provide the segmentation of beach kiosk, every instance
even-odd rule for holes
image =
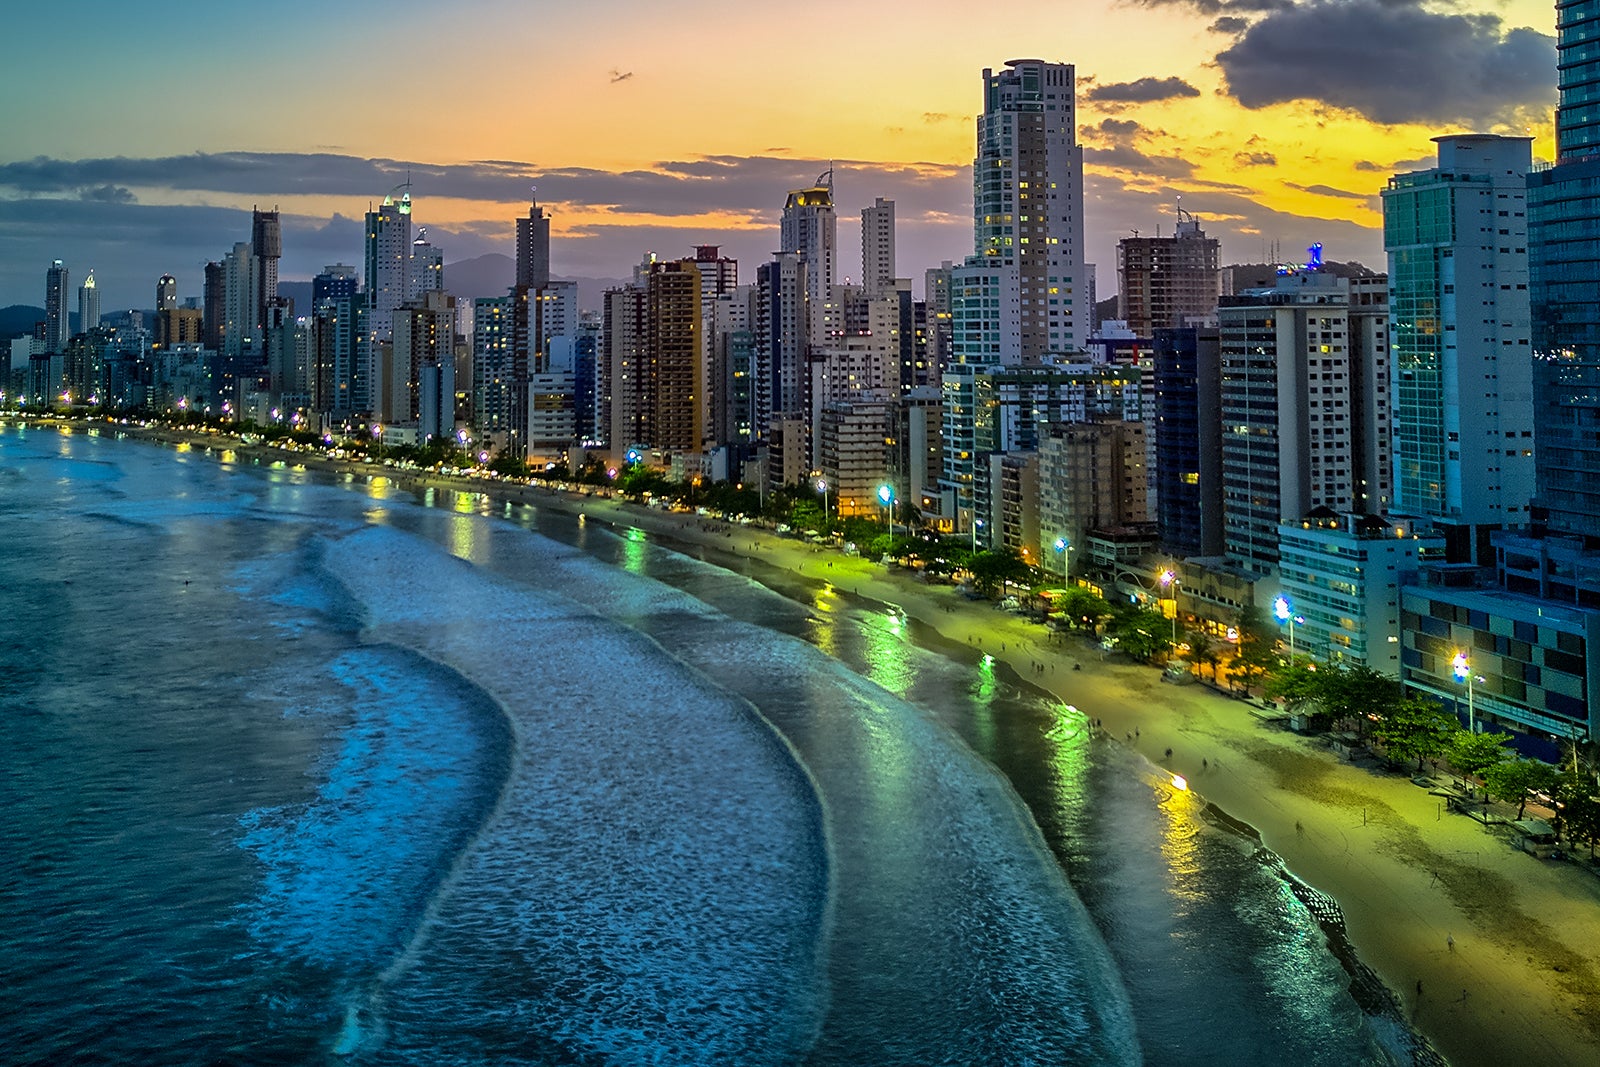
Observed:
[[[1511,822],[1511,842],[1513,847],[1542,859],[1548,858],[1558,847],[1555,834],[1549,823],[1542,819],[1526,818]]]

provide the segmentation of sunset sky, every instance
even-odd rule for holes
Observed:
[[[152,7],[115,0],[68,0],[11,11],[4,109],[0,109],[0,303],[42,304],[48,261],[65,259],[76,284],[94,267],[105,309],[152,306],[155,277],[174,273],[181,297],[200,294],[201,265],[248,237],[251,204],[284,212],[283,278],[307,278],[327,262],[361,263],[361,214],[410,172],[415,216],[451,261],[513,249],[513,218],[525,212],[530,185],[554,216],[552,259],[556,274],[623,278],[647,251],[674,257],[711,242],[740,259],[742,281],[774,247],[784,193],[834,165],[844,275],[858,275],[859,210],[880,195],[897,200],[900,273],[921,283],[922,269],[972,252],[970,172],[982,69],[1026,56],[1077,65],[1080,139],[1086,147],[1086,226],[1102,297],[1115,291],[1114,242],[1131,232],[1170,232],[1176,198],[1222,241],[1224,262],[1264,260],[1273,241],[1288,260],[1319,239],[1328,256],[1383,267],[1376,194],[1391,173],[1431,165],[1434,135],[1467,131],[1532,134],[1535,158],[1549,158],[1555,89],[1553,4],[1547,0],[1016,0],[1002,4],[923,0],[913,3],[589,0],[565,5],[534,0],[284,2],[263,7],[176,0]]]

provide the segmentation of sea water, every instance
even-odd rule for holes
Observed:
[[[0,759],[0,1062],[706,1064],[1411,1063],[1414,1038],[1330,950],[1325,930],[1272,857],[1122,747],[1092,738],[1082,716],[889,609],[758,563],[680,547],[547,508],[496,505],[476,494],[402,494],[381,479],[330,476],[98,436],[13,427],[0,430]]]

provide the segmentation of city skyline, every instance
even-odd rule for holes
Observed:
[[[428,35],[426,52],[405,50],[420,24],[413,4],[353,4],[320,12],[314,41],[291,55],[212,48],[170,76],[148,50],[175,28],[97,1],[74,5],[93,27],[71,80],[7,113],[0,169],[0,227],[9,237],[0,272],[0,302],[38,303],[39,271],[59,257],[80,277],[95,269],[106,309],[149,306],[155,278],[171,272],[182,296],[199,295],[202,264],[248,236],[251,207],[283,212],[284,279],[306,280],[324,264],[359,256],[362,213],[410,176],[418,215],[450,262],[514,249],[513,218],[525,210],[532,186],[553,217],[554,271],[567,276],[620,277],[649,250],[670,258],[709,242],[752,264],[775,249],[784,193],[833,168],[845,248],[856,247],[858,211],[880,196],[897,201],[902,269],[908,273],[971,253],[971,166],[981,70],[1021,56],[1075,64],[1086,175],[1087,259],[1097,265],[1102,293],[1114,291],[1113,244],[1131,232],[1170,232],[1179,198],[1222,243],[1227,263],[1294,257],[1314,239],[1334,258],[1382,263],[1377,194],[1391,173],[1429,166],[1437,134],[1473,131],[1532,134],[1535,158],[1550,158],[1554,13],[1549,3],[1275,2],[1264,0],[1138,0],[1112,6],[1021,4],[998,25],[955,23],[969,13],[943,1],[919,7],[917,19],[830,3],[808,6],[806,19],[829,26],[826,48],[804,46],[790,16],[705,0],[684,13],[619,2],[529,13],[493,0],[454,14],[461,31]],[[170,10],[182,29],[209,40],[242,39],[245,16],[182,3]],[[420,85],[388,107],[357,87],[375,84],[387,63],[414,71],[398,83]],[[59,57],[45,51],[18,57],[18,83],[58,82]],[[487,26],[504,62],[481,63]],[[21,30],[44,29],[42,14],[23,13]],[[772,75],[777,54],[792,59],[794,74]],[[271,108],[256,102],[263,83],[275,91]]]

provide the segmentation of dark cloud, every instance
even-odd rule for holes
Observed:
[[[1086,164],[1102,169],[1121,172],[1130,172],[1134,175],[1169,177],[1186,177],[1194,172],[1194,165],[1185,160],[1170,156],[1152,156],[1123,143],[1104,148],[1086,147],[1084,151]]]
[[[1209,28],[1212,32],[1229,35],[1236,35],[1247,29],[1250,24],[1248,20],[1238,17],[1227,16],[1215,19]]]
[[[1386,164],[1365,160],[1357,161],[1353,168],[1359,171],[1387,174],[1397,174],[1432,168],[1437,162],[1437,156],[1425,156],[1415,159],[1398,161]]]
[[[1293,101],[1306,101],[1353,111],[1381,124],[1463,122],[1490,124],[1524,107],[1546,107],[1554,101],[1554,38],[1525,28],[1506,29],[1498,16],[1430,10],[1419,0],[1312,0],[1271,11],[1216,57],[1230,93],[1249,109]]]
[[[1129,82],[1098,85],[1083,94],[1085,100],[1103,103],[1144,103],[1170,99],[1199,97],[1200,91],[1180,77],[1155,78],[1145,77]]]
[[[108,184],[79,190],[78,195],[80,200],[110,203],[133,203],[138,198],[127,188]]]
[[[1233,158],[1236,165],[1241,166],[1275,166],[1278,160],[1274,153],[1267,151],[1257,151],[1255,152],[1240,152],[1235,154]]]
[[[1323,184],[1304,185],[1291,182],[1284,182],[1287,187],[1317,195],[1366,201],[1377,195],[1376,191],[1370,192],[1358,192],[1340,189]]]
[[[1284,10],[1294,6],[1295,0],[1132,0],[1139,5],[1153,8],[1180,7],[1189,9],[1204,15],[1221,16],[1237,13],[1254,14]]]
[[[1103,134],[1118,137],[1133,137],[1143,132],[1143,127],[1136,121],[1111,118],[1104,119],[1094,128]]]

